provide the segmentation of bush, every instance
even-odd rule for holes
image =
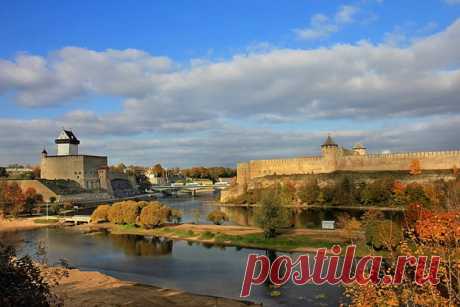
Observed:
[[[153,202],[143,208],[140,214],[139,219],[139,223],[142,227],[147,228],[153,228],[158,226],[170,220],[171,214],[171,209],[165,206],[158,202]]]
[[[220,225],[226,221],[228,221],[228,216],[223,212],[218,209],[216,209],[209,213],[207,219],[212,222],[216,225]]]
[[[116,224],[123,224],[123,215],[122,208],[123,204],[121,203],[116,203],[112,205],[108,211],[108,214],[107,214],[109,222]]]
[[[91,218],[91,222],[96,223],[105,222],[109,222],[108,213],[111,207],[108,205],[99,205],[93,213],[92,212]]]
[[[391,250],[395,248],[402,241],[403,237],[403,232],[401,226],[394,222],[390,220],[382,220],[380,221],[376,221],[367,225],[366,230],[366,238],[368,243],[372,245],[376,249],[384,249]]]
[[[170,217],[172,222],[175,223],[180,223],[182,218],[182,211],[178,209],[171,209],[171,215]]]
[[[124,202],[119,202],[112,205],[108,211],[108,219],[111,223],[118,224],[135,224],[137,221],[143,207],[147,206],[150,203],[143,201],[139,202],[133,201],[122,201]]]
[[[50,291],[50,286],[41,275],[40,270],[34,263],[31,258],[27,256],[19,258],[16,255],[15,249],[11,247],[5,247],[0,244],[0,306],[50,306],[50,301],[52,298]]]

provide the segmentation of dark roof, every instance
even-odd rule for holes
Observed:
[[[46,149],[43,149],[42,154],[47,154],[47,153]]]
[[[72,131],[68,130],[63,130],[67,136],[69,138],[67,139],[59,139],[59,138],[55,140],[55,143],[58,144],[66,144],[68,143],[77,145],[81,143],[80,142],[77,138],[73,133]]]
[[[333,140],[329,134],[327,138],[325,141],[322,146],[338,146]]]

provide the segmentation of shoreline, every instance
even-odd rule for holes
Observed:
[[[91,224],[76,226],[73,230],[85,233],[92,233],[102,231],[108,232],[112,235],[132,235],[164,237],[173,240],[180,240],[205,244],[210,244],[218,246],[230,246],[234,247],[267,250],[267,249],[280,252],[288,252],[307,253],[316,252],[318,248],[324,247],[329,249],[333,245],[338,244],[343,246],[347,244],[346,235],[342,230],[293,229],[286,230],[275,238],[266,240],[262,238],[263,232],[259,228],[242,226],[208,225],[183,224],[152,229],[144,229],[131,226],[128,227],[124,226],[105,223],[101,224]],[[357,244],[358,248],[357,255],[361,254],[366,255],[370,252],[361,244]],[[356,236],[363,236],[364,234],[360,232]]]
[[[5,232],[25,231],[29,230],[33,230],[46,227],[55,227],[58,223],[36,223],[35,220],[42,220],[45,218],[41,216],[39,217],[16,218],[10,220],[4,219],[0,220],[0,233]],[[49,219],[52,221],[53,219]]]
[[[122,280],[97,271],[86,271],[78,269],[65,269],[54,267],[49,267],[44,271],[55,272],[65,270],[69,276],[61,278],[58,285],[52,288],[52,293],[56,295],[64,301],[64,306],[74,307],[89,306],[121,306],[125,305],[134,306],[213,306],[226,307],[263,306],[260,304],[248,301],[208,295],[196,294],[181,290],[157,287],[153,285],[143,284]]]

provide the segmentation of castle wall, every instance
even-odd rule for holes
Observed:
[[[415,160],[420,161],[420,168],[423,170],[442,170],[451,169],[455,166],[460,166],[460,151],[441,151],[439,152],[421,152],[405,153],[383,154],[374,154],[362,156],[345,156],[338,160],[337,170],[350,171],[392,171],[405,170],[409,171],[411,163]]]
[[[276,174],[281,175],[309,174],[330,173],[336,171],[409,171],[411,163],[415,160],[419,161],[422,170],[446,170],[451,169],[455,166],[460,168],[460,151],[440,151],[438,152],[422,152],[360,155],[343,155],[338,152],[334,153],[326,152],[324,156],[295,158],[289,159],[259,160],[255,160],[245,163],[239,163],[237,169],[237,185],[246,184],[253,178],[262,177]]]
[[[99,179],[97,170],[101,167],[107,166],[107,157],[89,156],[80,155],[76,156],[51,156],[43,157],[41,161],[41,179],[58,180],[56,179],[72,180],[78,182],[80,186],[86,189],[99,189]]]

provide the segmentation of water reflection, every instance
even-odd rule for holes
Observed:
[[[171,254],[173,246],[173,241],[165,238],[153,237],[148,237],[136,235],[112,235],[110,241],[114,247],[123,251],[126,255],[133,256],[154,256],[167,255]]]
[[[17,234],[22,238],[16,240],[30,251],[35,249],[37,242],[45,240],[47,244],[48,258],[50,263],[54,263],[64,257],[70,265],[85,270],[96,270],[113,276],[117,278],[169,288],[174,288],[196,293],[234,298],[239,298],[247,258],[249,254],[266,254],[272,262],[278,256],[287,254],[267,251],[181,241],[173,241],[161,238],[136,236],[112,235],[103,233],[87,235],[72,231],[61,229],[42,229]],[[280,288],[275,287],[268,282],[264,285],[253,287],[250,300],[263,302],[264,306],[317,306],[324,304],[336,306],[340,303],[342,291],[341,287],[328,285],[318,286],[310,284],[298,288],[289,283]],[[298,254],[288,254],[293,258],[297,258]]]

